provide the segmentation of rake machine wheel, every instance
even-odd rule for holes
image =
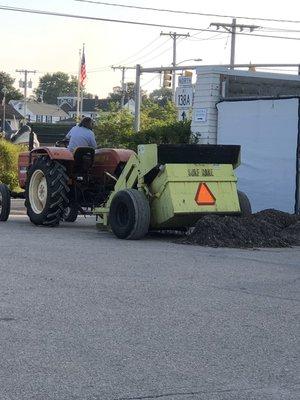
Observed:
[[[46,155],[37,159],[29,169],[28,174],[26,188],[26,196],[25,205],[27,209],[27,213],[32,223],[36,225],[55,226],[63,219],[63,213],[69,202],[67,194],[70,190],[67,184],[68,180],[65,167],[57,161],[49,159]]]
[[[252,214],[252,210],[250,201],[246,194],[244,192],[240,191],[238,191],[238,197],[240,205],[241,212],[241,216],[244,217],[246,217]]]
[[[150,221],[150,208],[149,203],[144,193],[135,189],[126,189],[118,192],[115,195],[110,206],[109,219],[110,226],[113,232],[118,238],[122,239],[135,240],[140,239],[146,235],[149,229]]]

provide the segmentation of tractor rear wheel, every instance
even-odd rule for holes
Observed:
[[[250,201],[246,194],[244,192],[240,191],[238,191],[238,197],[241,211],[241,215],[242,217],[246,217],[252,214],[252,210]]]
[[[7,221],[8,217],[9,217],[11,204],[11,199],[10,192],[8,188],[5,184],[0,184],[0,221]]]
[[[66,208],[69,202],[67,195],[70,189],[67,185],[68,178],[65,167],[57,161],[52,160],[45,156],[36,160],[29,170],[27,179],[26,190],[26,199],[25,204],[30,221],[36,225],[57,226],[62,218],[64,209]]]
[[[144,193],[135,189],[125,189],[116,193],[112,201],[109,214],[109,223],[113,232],[118,238],[136,240],[145,236],[149,230],[150,220],[150,208],[149,203]]]

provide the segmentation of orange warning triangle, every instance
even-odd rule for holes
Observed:
[[[196,194],[195,200],[198,205],[214,205],[216,200],[214,196],[206,184],[207,183],[200,183]]]

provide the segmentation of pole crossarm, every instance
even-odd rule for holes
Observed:
[[[195,70],[198,68],[223,68],[228,69],[232,65],[228,64],[220,65],[221,64],[205,65],[202,64],[201,66],[197,65],[186,65],[174,67],[170,66],[166,67],[159,66],[161,67],[150,67],[152,68],[144,67],[146,68],[140,67],[140,72],[143,73],[158,73],[166,71],[189,70]],[[294,64],[296,63],[284,64],[268,64],[256,63],[252,63],[250,64],[235,64],[234,67],[237,68],[244,68],[255,67],[260,68],[271,67],[276,68],[276,67],[280,68],[291,67],[299,67],[300,63]]]
[[[261,28],[257,25],[235,24],[230,24],[214,22],[210,24],[210,26],[215,26],[218,30],[220,27],[222,28],[231,33],[232,33],[232,31],[233,25],[242,31],[245,29],[249,29],[251,33],[253,30]]]
[[[27,121],[27,97],[28,79],[28,75],[30,74],[34,74],[38,71],[34,70],[20,69],[21,70],[16,69],[16,72],[23,74],[24,74],[24,112],[24,116],[25,124]]]
[[[191,35],[188,33],[183,33],[171,32],[167,33],[161,32],[160,35],[163,36],[170,36],[170,37],[173,41],[173,57],[172,66],[175,67],[176,67],[177,63],[177,39],[181,37],[187,38]],[[175,102],[176,78],[176,70],[173,69],[172,72],[172,92],[173,102]]]

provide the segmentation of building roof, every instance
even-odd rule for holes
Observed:
[[[109,99],[99,99],[96,98],[92,99],[83,99],[83,104],[82,111],[85,112],[89,111],[94,112],[96,112],[100,110],[104,111],[108,111],[109,109]],[[77,110],[77,106],[74,106],[74,107],[69,110],[72,111],[74,111],[73,112]]]
[[[73,107],[68,103],[63,103],[60,107],[61,109],[67,113],[72,110]]]
[[[15,109],[12,105],[8,104],[6,104],[5,107],[5,115],[6,119],[11,119],[12,121],[15,117],[18,121],[19,120],[23,119],[23,116],[16,110]],[[3,116],[3,105],[0,104],[0,116]]]
[[[38,102],[28,101],[27,104],[27,110],[31,112],[32,114],[37,115],[49,116],[56,117],[68,118],[68,114],[58,106],[57,105],[49,104]],[[11,100],[10,103],[15,109],[18,109],[19,104],[20,105],[24,106],[24,101],[22,100]]]
[[[38,115],[46,115],[54,117],[63,117],[67,118],[69,116],[66,112],[56,105],[49,104],[43,103],[32,102],[28,102],[27,105],[27,109],[31,111],[33,114]]]

